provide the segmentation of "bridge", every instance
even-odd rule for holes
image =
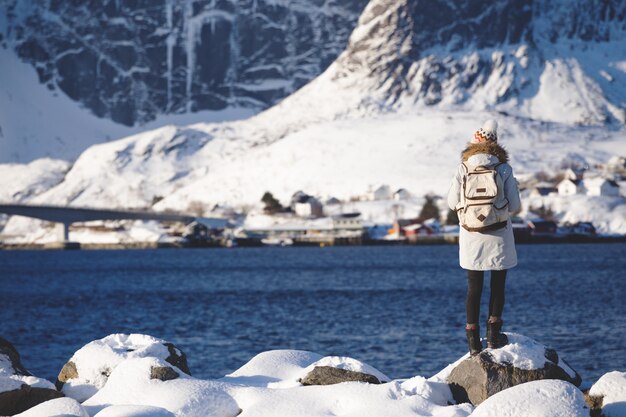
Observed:
[[[0,204],[0,213],[35,218],[56,223],[58,224],[58,237],[61,242],[69,242],[69,226],[74,223],[101,220],[150,220],[174,222],[179,222],[187,224],[196,221],[211,229],[222,229],[226,227],[227,219],[201,217],[182,214],[145,211],[137,211],[115,210],[92,208],[43,205],[9,204]]]

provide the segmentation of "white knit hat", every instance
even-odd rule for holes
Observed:
[[[480,143],[488,141],[497,142],[498,137],[497,136],[497,122],[491,119],[486,121],[482,127],[474,133],[471,143]]]

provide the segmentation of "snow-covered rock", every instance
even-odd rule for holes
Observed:
[[[389,382],[390,378],[385,375],[374,367],[352,358],[347,357],[329,356],[321,359],[310,365],[303,371],[303,375],[301,379],[304,385],[325,385],[331,383],[336,383],[342,379],[351,380],[376,381],[375,383]],[[333,373],[331,369],[336,369],[348,372],[344,374],[338,373]],[[324,371],[324,369],[331,370],[330,373]],[[374,379],[368,378],[373,375]]]
[[[57,379],[57,388],[70,397],[82,402],[93,395],[105,385],[111,373],[118,365],[126,360],[137,358],[151,357],[161,359],[176,367],[183,373],[190,373],[188,368],[185,354],[169,342],[146,335],[136,334],[113,334],[104,338],[90,342],[77,351],[64,366]]]
[[[613,371],[604,375],[593,385],[589,391],[589,395],[596,397],[602,398],[602,414],[606,417],[621,417],[626,416],[626,372]]]
[[[15,347],[11,343],[5,339],[0,337],[0,415],[11,415],[19,413],[48,400],[64,396],[57,391],[52,383],[46,380],[34,376],[28,372],[21,362],[19,354]]]
[[[119,364],[111,373],[106,383],[98,392],[83,403],[90,415],[94,415],[113,405],[134,405],[158,407],[169,411],[179,417],[235,417],[240,411],[236,402],[223,388],[223,384],[218,382],[196,379],[181,372],[179,378],[166,381],[151,378],[152,369],[156,367],[167,367],[171,365],[161,359],[153,357],[127,359]]]
[[[447,379],[455,399],[459,402],[469,401],[476,406],[501,391],[517,385],[532,381],[546,379],[560,379],[579,386],[582,381],[581,377],[566,363],[560,358],[556,352],[527,337],[513,333],[507,333],[510,342],[500,349],[486,349],[479,354],[462,361],[452,369]]]
[[[583,395],[579,389],[568,382],[556,380],[543,380],[524,383],[504,390],[494,395],[478,406],[470,416],[474,417],[588,417],[589,413]]]
[[[253,358],[240,368],[219,380],[233,384],[240,384],[250,386],[266,387],[287,386],[294,387],[300,385],[298,381],[303,375],[305,370],[312,364],[322,359],[322,355],[312,352],[297,350],[273,350],[260,353]]]
[[[50,416],[59,417],[90,417],[86,410],[75,400],[71,398],[58,398],[44,402],[21,413],[16,415],[16,417],[52,417]]]

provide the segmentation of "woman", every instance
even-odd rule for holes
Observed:
[[[485,271],[491,271],[491,292],[487,325],[487,342],[489,348],[498,348],[509,342],[501,332],[505,284],[507,270],[517,265],[517,258],[511,222],[510,214],[518,211],[521,205],[517,183],[511,167],[508,163],[508,155],[505,149],[498,145],[497,122],[489,120],[474,135],[469,145],[462,153],[462,162],[459,166],[448,195],[448,206],[459,214],[460,224],[459,246],[460,266],[468,271],[468,288],[466,306],[467,319],[466,326],[466,333],[471,356],[480,353],[482,349],[479,333],[479,324],[480,302]],[[481,221],[487,222],[481,228]],[[476,182],[477,177],[483,178]],[[478,185],[472,185],[474,180]],[[483,197],[480,193],[488,195]]]

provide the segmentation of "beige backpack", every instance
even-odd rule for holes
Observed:
[[[470,166],[463,162],[465,172],[463,178],[460,202],[456,207],[460,225],[468,231],[477,232],[483,232],[500,229],[506,226],[509,216],[507,208],[509,202],[504,196],[504,188],[503,179],[496,169],[501,164],[497,164],[493,168],[482,166]]]

